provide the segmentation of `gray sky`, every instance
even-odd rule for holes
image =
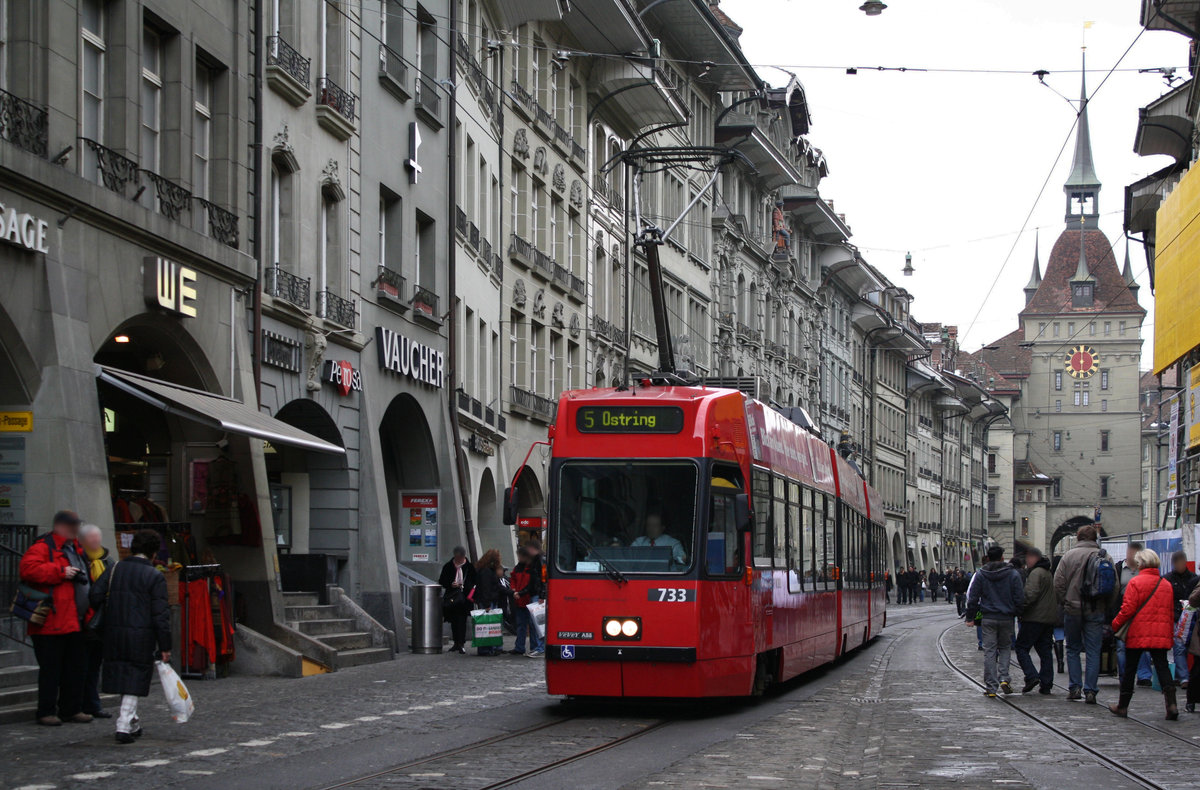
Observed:
[[[1038,68],[1053,72],[1045,80],[1067,96],[1078,98],[1080,50],[1084,20],[1095,23],[1086,33],[1089,95],[1140,31],[1139,0],[890,0],[882,16],[869,18],[857,9],[862,0],[723,0],[721,8],[746,29],[740,43],[764,80],[779,85],[788,78],[769,64],[794,70],[805,87],[814,120],[809,139],[826,153],[831,173],[820,189],[846,217],[868,261],[915,295],[913,314],[919,321],[957,324],[963,334],[983,307],[962,347],[972,351],[1014,329],[1032,262],[1035,229],[1040,228],[1043,269],[1053,243],[1064,226],[1063,183],[1071,165],[1073,138],[1056,167],[1023,236],[1016,237],[1074,119],[1074,110],[1031,75]],[[1124,186],[1170,163],[1167,157],[1140,158],[1132,150],[1138,109],[1167,90],[1161,76],[1118,70],[1098,92],[1089,107],[1094,156],[1103,188],[1100,194],[1101,227],[1115,245],[1118,264],[1123,260],[1122,217]],[[1121,69],[1174,66],[1186,77],[1187,40],[1178,34],[1147,31],[1121,64]],[[1142,367],[1151,364],[1153,307],[1141,246],[1134,243],[1130,251],[1148,316]],[[1021,74],[963,74],[861,71],[847,76],[844,66],[1019,70]],[[991,296],[983,300],[1015,240],[1017,245]],[[905,250],[912,249],[916,275],[901,277]]]

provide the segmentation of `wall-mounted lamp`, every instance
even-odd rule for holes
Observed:
[[[859,10],[864,12],[867,16],[879,16],[888,6],[880,0],[866,0],[859,9]]]

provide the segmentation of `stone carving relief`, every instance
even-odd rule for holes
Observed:
[[[548,166],[546,160],[546,149],[544,146],[540,146],[534,151],[533,166],[534,170],[544,175],[546,172]]]
[[[523,279],[517,279],[514,284],[513,289],[513,306],[523,309],[527,302],[526,286]]]
[[[574,338],[578,338],[581,332],[581,321],[578,313],[573,313],[570,321],[569,330],[570,336]]]
[[[559,163],[554,166],[552,178],[552,185],[553,189],[560,192],[564,191],[566,187],[565,168],[563,164]]]
[[[545,301],[545,288],[538,290],[534,297],[532,310],[533,316],[540,318],[544,317],[546,308]]]
[[[554,305],[551,316],[551,323],[555,326],[560,327],[564,326],[564,305],[560,302]]]
[[[327,340],[325,335],[314,328],[309,328],[306,333],[305,342],[306,360],[307,366],[306,389],[311,392],[315,392],[321,390],[321,370],[327,345]]]
[[[570,192],[569,202],[578,208],[582,209],[584,202],[582,182],[576,179],[572,181]]]
[[[322,193],[331,200],[338,201],[345,199],[346,194],[341,184],[338,163],[335,159],[330,158],[321,173],[321,177],[320,181]]]
[[[530,147],[528,139],[527,130],[523,128],[516,130],[514,138],[514,153],[524,159],[528,159],[530,155]]]

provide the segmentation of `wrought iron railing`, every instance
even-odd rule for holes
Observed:
[[[472,249],[478,250],[481,236],[480,230],[475,223],[468,223],[468,229],[467,240]]]
[[[353,124],[355,117],[355,107],[356,97],[352,94],[339,86],[327,76],[318,80],[317,104],[329,107],[337,112]]]
[[[388,77],[401,86],[407,86],[408,80],[408,69],[407,65],[400,55],[388,48],[385,44],[380,44],[380,74]]]
[[[476,419],[483,420],[483,404],[478,398],[470,398],[470,412]]]
[[[406,291],[406,279],[398,272],[383,265],[379,265],[375,285],[377,297],[399,303],[403,305]]]
[[[608,340],[621,347],[625,346],[625,336],[624,331],[620,329],[614,324],[593,313],[593,330],[600,338]]]
[[[468,222],[466,212],[460,207],[456,207],[455,218],[455,227],[456,231],[464,235],[467,233],[467,226]]]
[[[564,290],[568,289],[570,273],[566,268],[556,263],[552,264],[552,282],[560,287]]]
[[[311,278],[302,278],[283,270],[280,266],[276,265],[268,268],[265,272],[264,289],[268,295],[285,300],[296,306],[306,310],[310,310],[311,288]]]
[[[202,198],[195,198],[203,205],[207,213],[209,235],[220,242],[237,249],[239,243],[238,219],[237,215]]]
[[[571,145],[571,156],[582,162],[586,161],[586,151],[584,147],[575,140],[572,140]]]
[[[503,282],[504,276],[504,268],[502,259],[499,254],[494,252],[492,258],[492,269],[499,281]]]
[[[266,41],[267,47],[266,61],[268,66],[277,66],[305,88],[310,86],[310,70],[311,60],[303,56],[279,36],[269,36]]]
[[[5,607],[0,613],[0,635],[18,642],[29,644],[25,622],[9,614],[7,606],[15,597],[20,580],[19,571],[20,561],[24,553],[32,543],[37,533],[37,527],[33,525],[4,524],[0,526],[0,595]]]
[[[461,389],[456,392],[457,400],[457,407],[464,412],[469,412],[471,398],[467,392]]]
[[[157,200],[158,212],[175,221],[179,221],[184,211],[190,211],[192,193],[183,187],[151,171],[143,169],[139,171],[146,176],[154,186]]]
[[[523,105],[528,108],[534,104],[533,98],[529,91],[516,80],[513,80],[510,86],[511,92],[513,96],[519,104]]]
[[[510,242],[508,250],[508,254],[510,257],[520,261],[528,266],[532,266],[532,259],[533,247],[530,242],[514,233],[510,235]]]
[[[479,242],[478,249],[480,257],[485,267],[490,267],[492,260],[492,248],[491,243],[487,239],[481,238]]]
[[[352,329],[356,327],[356,305],[354,300],[344,298],[329,290],[320,291],[321,316],[326,319],[344,327]]]
[[[418,284],[414,288],[414,292],[411,301],[411,305],[416,312],[420,312],[427,316],[435,318],[439,316],[439,297],[431,290]]]
[[[555,123],[553,118],[549,111],[542,107],[540,103],[535,102],[534,109],[537,122],[542,125],[548,130],[552,130]]]
[[[131,184],[136,186],[139,182],[139,169],[136,162],[97,142],[86,138],[79,138],[96,157],[98,171],[102,184],[107,188],[123,196],[132,197],[125,192]]]
[[[423,74],[416,78],[416,88],[417,92],[416,103],[417,108],[422,110],[435,118],[440,118],[440,98],[436,82]]]
[[[481,104],[489,114],[495,115],[498,108],[496,101],[496,92],[479,62],[472,53],[466,39],[459,33],[457,51],[460,58],[463,62],[463,72],[469,85],[473,88],[480,100]]]
[[[31,153],[44,157],[48,155],[48,110],[0,89],[0,138],[5,140]]]
[[[533,416],[549,422],[553,421],[556,408],[556,402],[516,386],[510,386],[510,400],[513,406],[523,409]]]
[[[568,274],[568,289],[578,297],[582,301],[586,301],[586,284],[584,280],[572,273]]]
[[[593,195],[603,198],[616,211],[623,211],[623,199],[616,184],[610,182],[611,174],[602,178],[598,178],[592,188]]]
[[[544,279],[551,280],[553,276],[553,271],[555,264],[551,257],[536,247],[532,248],[531,264],[533,269],[543,275]]]

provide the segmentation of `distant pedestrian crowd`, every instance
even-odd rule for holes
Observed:
[[[544,655],[544,639],[537,614],[544,611],[545,586],[541,543],[534,537],[518,549],[518,563],[510,570],[503,567],[498,549],[488,549],[475,564],[468,560],[467,551],[463,546],[454,547],[452,559],[443,566],[439,579],[443,592],[443,617],[451,626],[452,644],[449,652],[465,654],[468,640],[468,625],[472,626],[470,638],[480,656],[502,655],[503,629],[515,633],[516,641],[509,654],[539,658]]]
[[[1106,641],[1114,646],[1120,686],[1118,701],[1108,707],[1114,715],[1125,718],[1136,686],[1161,687],[1167,720],[1178,719],[1177,688],[1187,689],[1186,710],[1193,713],[1200,698],[1200,658],[1193,660],[1189,671],[1189,656],[1200,657],[1200,634],[1194,626],[1200,607],[1200,578],[1189,569],[1185,552],[1173,553],[1170,572],[1161,573],[1159,555],[1137,542],[1129,542],[1125,559],[1116,562],[1099,546],[1097,528],[1088,524],[1077,531],[1075,546],[1054,563],[1035,547],[1022,547],[1010,563],[1004,560],[1004,549],[996,544],[987,551],[987,564],[971,576],[959,614],[977,629],[978,648],[984,653],[983,669],[985,692],[989,697],[1017,693],[1010,677],[1010,655],[1014,650],[1025,681],[1019,692],[1052,695],[1055,670],[1064,672],[1063,642],[1068,686],[1067,699],[1095,705]],[[947,582],[946,589],[957,589],[958,584]]]

